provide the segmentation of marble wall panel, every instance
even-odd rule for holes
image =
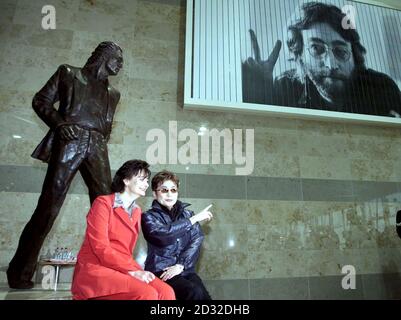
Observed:
[[[183,74],[183,66],[170,61],[167,64],[166,61],[160,60],[161,61],[156,60],[136,58],[130,71],[129,77],[132,79],[140,79],[168,81],[176,81],[180,74]]]
[[[184,56],[184,47],[179,45],[176,41],[170,41],[150,38],[142,37],[137,37],[133,44],[133,54],[134,58],[139,58],[146,59],[167,61],[175,63],[178,63],[179,56]]]
[[[20,24],[9,24],[7,25],[0,25],[0,37],[3,41],[10,42],[16,44],[33,46],[38,47],[50,48],[67,49],[71,49],[72,42],[73,36],[73,31],[65,29],[46,30],[42,29],[41,25],[32,26],[28,26]]]
[[[177,24],[173,24],[167,23],[163,21],[155,23],[154,21],[140,21],[142,22],[135,25],[135,32],[134,30],[135,39],[152,38],[152,39],[173,41],[177,43],[180,41],[184,41],[185,30],[184,27]]]
[[[249,279],[273,278],[286,277],[299,277],[308,275],[308,261],[309,257],[303,252],[299,250],[277,250],[261,251],[248,253],[248,275]]]
[[[203,250],[201,254],[197,269],[201,278],[206,280],[223,279],[242,279],[247,278],[248,274],[247,269],[248,263],[248,255],[244,253],[240,252],[223,253],[219,251],[209,251]]]
[[[7,0],[6,1],[2,1],[0,5],[0,25],[7,25],[12,23],[16,8],[17,3],[15,1]]]
[[[138,21],[162,22],[170,24],[179,24],[181,18],[185,16],[185,7],[183,6],[173,5],[161,3],[153,3],[150,1],[139,1],[137,5],[136,17]]]
[[[112,39],[122,46],[125,60],[122,72],[110,82],[122,93],[109,145],[109,156],[112,169],[117,169],[126,160],[135,158],[144,159],[150,143],[146,141],[146,133],[154,127],[168,132],[168,121],[178,121],[178,127],[198,130],[202,125],[208,128],[255,129],[255,167],[251,177],[235,177],[235,165],[205,165],[161,164],[152,166],[152,172],[166,168],[183,174],[182,200],[192,203],[191,208],[197,213],[212,202],[213,221],[202,224],[205,239],[198,267],[199,273],[210,285],[217,297],[259,298],[266,297],[261,281],[277,280],[269,283],[274,292],[270,297],[322,297],[340,278],[327,278],[326,282],[315,279],[333,276],[341,277],[341,266],[351,263],[372,287],[383,285],[384,280],[377,281],[369,275],[400,273],[401,243],[395,233],[395,211],[400,210],[401,154],[401,129],[355,124],[266,117],[257,115],[184,110],[182,106],[184,54],[185,8],[176,1],[105,1],[56,0],[57,30],[45,31],[40,26],[42,1],[20,0],[16,2],[7,0],[0,3],[0,59],[4,62],[0,68],[0,164],[44,170],[46,165],[31,158],[30,154],[48,129],[31,109],[31,101],[34,95],[63,62],[81,67],[99,42]],[[15,174],[16,181],[0,193],[1,208],[0,283],[5,281],[5,269],[15,250],[20,233],[34,210],[40,193],[25,190],[35,182]],[[79,249],[86,226],[85,217],[89,208],[88,197],[83,189],[73,187],[41,251],[67,246],[75,251]],[[142,264],[146,254],[146,241],[140,236],[134,256]],[[139,200],[145,209],[151,205],[152,196]],[[291,292],[279,289],[282,281],[292,288]],[[18,192],[15,183],[25,184],[24,192]]]
[[[73,30],[82,31],[99,32],[97,31],[106,32],[110,32],[110,30],[119,31],[135,30],[135,17],[137,1],[124,1],[118,0],[112,2],[103,0],[93,2],[87,1],[80,1],[79,4],[78,11],[74,15],[72,21],[72,26]]]
[[[382,160],[368,160],[366,159],[362,160],[351,160],[351,174],[352,178],[356,180],[369,181],[384,181],[399,182],[401,179],[401,170],[399,165],[400,161]]]
[[[300,176],[303,178],[315,178],[336,179],[347,180],[351,175],[351,160],[346,158],[320,157],[322,156],[301,156],[299,160],[300,168]]]

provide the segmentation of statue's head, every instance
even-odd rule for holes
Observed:
[[[123,60],[122,51],[121,47],[114,42],[110,41],[105,41],[100,43],[92,53],[90,57],[86,62],[85,67],[89,68],[100,68],[103,63],[107,72],[111,75],[116,75],[123,66]]]

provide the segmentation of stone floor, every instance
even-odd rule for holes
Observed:
[[[51,290],[46,290],[42,288],[40,284],[36,285],[34,288],[27,290],[19,290],[11,289],[4,283],[0,283],[0,300],[72,300],[72,297],[70,289],[71,283],[64,283],[58,284],[57,291]]]

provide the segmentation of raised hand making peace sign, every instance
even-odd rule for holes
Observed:
[[[251,29],[249,29],[254,56],[255,57],[249,57],[246,61],[242,63],[243,98],[244,102],[260,103],[267,104],[272,103],[273,99],[273,70],[279,56],[282,44],[280,40],[277,41],[267,60],[262,60],[261,57],[259,45],[255,32]]]

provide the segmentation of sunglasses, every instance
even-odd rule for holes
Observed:
[[[163,189],[158,189],[155,191],[159,191],[163,194],[167,194],[169,191],[174,194],[178,192],[178,189],[174,188],[170,189],[162,188]]]

